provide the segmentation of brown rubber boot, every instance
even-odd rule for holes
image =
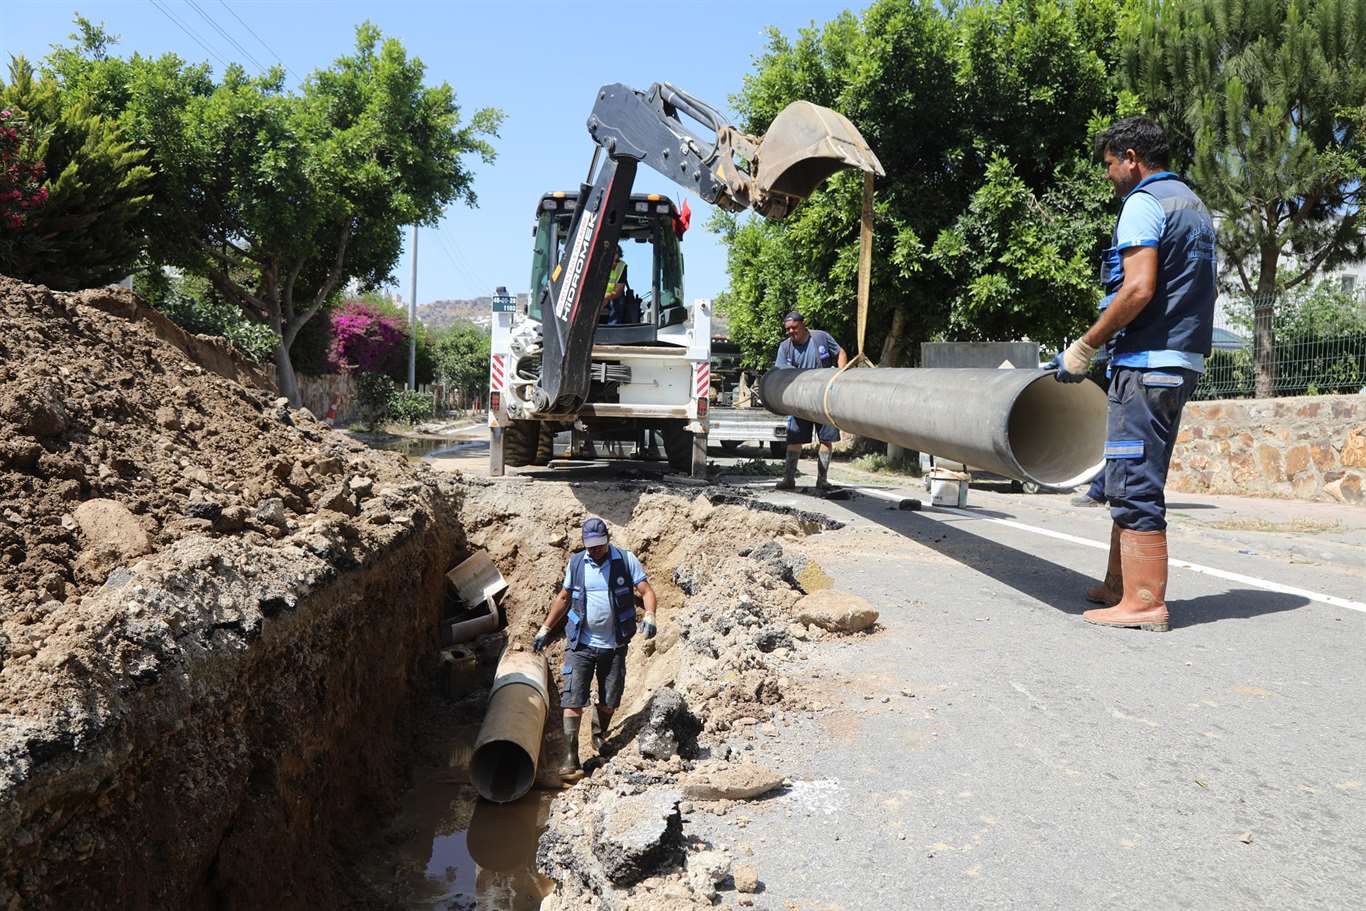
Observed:
[[[1120,549],[1122,566],[1123,596],[1120,602],[1111,607],[1083,612],[1083,620],[1096,624],[1161,632],[1169,631],[1169,618],[1165,597],[1168,575],[1168,557],[1165,531],[1146,532],[1126,529],[1120,531]]]
[[[1120,540],[1121,530],[1117,524],[1112,524],[1112,529],[1107,570],[1103,583],[1088,589],[1085,594],[1087,600],[1094,603],[1112,606],[1120,602],[1123,596],[1123,581]]]

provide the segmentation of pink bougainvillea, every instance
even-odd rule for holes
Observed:
[[[45,170],[42,160],[33,160],[35,143],[27,125],[8,110],[0,112],[0,228],[17,232],[26,221],[29,212],[45,203],[48,197],[48,189],[42,186]]]
[[[407,327],[405,322],[394,316],[382,313],[363,301],[351,300],[333,313],[331,319],[331,343],[328,354],[328,368],[335,372],[349,372],[353,371],[391,373],[399,361],[407,339]]]

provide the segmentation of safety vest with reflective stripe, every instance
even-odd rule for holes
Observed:
[[[636,631],[636,611],[632,578],[623,555],[615,545],[609,545],[610,565],[608,579],[609,600],[615,622],[616,642],[617,647],[625,646]],[[580,550],[571,557],[569,568],[570,590],[570,604],[567,617],[566,636],[570,648],[576,648],[586,632],[586,604],[587,596],[584,563],[587,558],[587,550]]]

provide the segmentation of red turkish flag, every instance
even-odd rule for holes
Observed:
[[[691,212],[687,199],[685,198],[682,204],[679,215],[673,219],[673,226],[677,236],[681,240],[690,226]]]

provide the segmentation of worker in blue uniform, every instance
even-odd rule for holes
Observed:
[[[848,363],[847,354],[828,332],[808,329],[802,313],[794,310],[786,314],[784,321],[785,339],[780,343],[774,365],[774,369],[820,369],[835,366],[842,368]],[[831,487],[827,477],[833,451],[833,443],[839,440],[841,430],[832,424],[820,424],[789,415],[787,422],[785,466],[783,477],[775,487],[781,490],[794,490],[801,451],[804,445],[811,442],[814,434],[817,444],[817,487],[823,490]]]
[[[561,588],[554,600],[546,620],[533,639],[533,650],[541,653],[551,632],[563,618],[567,618],[561,699],[567,753],[560,771],[565,778],[580,772],[579,739],[583,711],[589,703],[592,683],[596,677],[598,693],[592,724],[593,749],[601,751],[611,716],[620,704],[624,688],[628,645],[637,630],[635,597],[639,595],[645,613],[639,630],[647,641],[656,635],[656,596],[637,557],[630,551],[610,543],[608,528],[602,518],[590,515],[582,525],[584,548],[570,557]]]
[[[1114,124],[1097,137],[1096,150],[1122,207],[1110,244],[1104,254],[1102,276],[1108,301],[1094,325],[1054,359],[1058,381],[1081,382],[1097,350],[1111,341],[1112,366],[1105,451],[1105,492],[1114,519],[1105,581],[1085,593],[1090,600],[1108,606],[1084,612],[1084,620],[1103,625],[1165,631],[1170,627],[1165,597],[1168,571],[1164,487],[1182,410],[1194,390],[1211,349],[1216,288],[1215,226],[1206,207],[1182,179],[1168,170],[1170,148],[1160,126],[1146,117],[1129,117]]]

